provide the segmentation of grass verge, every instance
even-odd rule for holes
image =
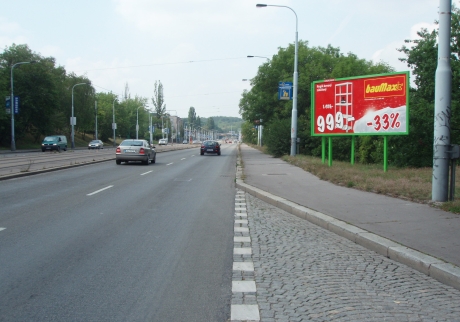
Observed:
[[[415,202],[428,204],[449,212],[460,214],[460,170],[457,166],[456,175],[456,180],[454,201],[439,203],[431,202],[432,188],[432,168],[403,168],[389,167],[387,172],[383,172],[383,165],[369,164],[371,165],[357,164],[352,165],[348,162],[343,162],[334,160],[331,167],[328,166],[327,161],[323,164],[321,158],[303,155],[289,156],[285,155],[281,159],[304,170],[309,172],[321,179],[332,183],[338,185],[356,189],[385,195]],[[251,146],[265,153],[264,147]]]

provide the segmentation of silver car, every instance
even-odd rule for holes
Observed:
[[[103,142],[100,140],[92,140],[88,145],[88,149],[103,149]]]
[[[150,160],[151,164],[156,162],[156,154],[155,147],[150,145],[146,140],[129,139],[124,141],[116,148],[116,164],[121,164],[121,161],[127,163],[130,161],[141,161],[143,164],[148,165]]]

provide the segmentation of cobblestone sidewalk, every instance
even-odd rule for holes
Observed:
[[[242,195],[239,190],[240,197],[245,196],[247,212],[247,222],[235,222],[235,236],[250,236],[250,242],[235,242],[235,247],[251,249],[250,253],[234,254],[234,262],[251,262],[255,269],[247,271],[238,269],[233,271],[234,290],[239,285],[237,281],[255,281],[255,290],[251,288],[233,293],[232,304],[251,305],[258,305],[260,317],[260,321],[460,321],[460,292],[402,264],[393,261],[337,235],[264,202],[248,194]],[[236,228],[250,228],[248,231]]]

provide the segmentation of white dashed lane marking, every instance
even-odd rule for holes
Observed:
[[[238,321],[258,321],[260,320],[259,309],[258,305],[231,305],[231,320]]]
[[[168,164],[165,165],[168,166],[173,164],[173,162],[172,162]]]
[[[255,281],[232,281],[232,292],[256,292],[256,286]]]
[[[234,252],[232,253],[239,255],[251,255],[252,253],[252,248],[234,248]]]
[[[232,282],[232,293],[257,293],[256,284],[250,272],[254,272],[254,265],[252,259],[247,257],[247,255],[252,255],[252,248],[248,225],[246,203],[245,193],[238,189],[235,200],[234,251],[233,271],[242,273],[236,273]],[[232,299],[231,312],[231,321],[260,321],[259,305],[245,304],[244,297],[242,304],[239,296]]]
[[[233,265],[233,270],[246,271],[254,271],[254,267],[253,262],[234,262]]]
[[[141,174],[141,176],[145,175],[154,171],[152,170]]]
[[[0,227],[0,231],[5,230],[7,228]]]
[[[87,196],[90,196],[96,194],[105,190],[113,187],[113,185],[109,185],[111,186],[108,186],[99,190],[95,191],[91,193],[87,194]]]
[[[242,236],[235,236],[234,238],[234,242],[251,242],[251,241],[250,237]]]

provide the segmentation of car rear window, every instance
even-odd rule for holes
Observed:
[[[119,145],[124,146],[143,146],[143,142],[141,141],[126,140],[124,141]]]

